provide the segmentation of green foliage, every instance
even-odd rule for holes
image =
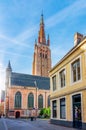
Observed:
[[[46,118],[50,118],[51,110],[50,112],[50,107],[46,108],[42,108],[40,111],[40,116]]]

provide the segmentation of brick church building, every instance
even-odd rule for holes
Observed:
[[[41,15],[40,28],[38,36],[38,43],[36,40],[35,43],[34,55],[33,62],[33,70],[32,71],[33,75],[37,75],[41,76],[48,77],[49,73],[49,71],[51,68],[51,54],[50,47],[50,43],[49,34],[47,40],[46,42],[46,40],[44,28],[44,25],[43,14]]]
[[[34,52],[32,70],[32,75],[19,73],[13,72],[12,69],[10,62],[10,60],[6,69],[6,88],[5,105],[5,112],[6,116],[11,117],[17,118],[20,117],[29,117],[32,110],[34,109],[36,110],[36,114],[38,114],[41,108],[48,108],[46,107],[50,106],[50,80],[48,76],[49,71],[51,68],[51,58],[50,43],[49,34],[46,42],[46,40],[44,26],[43,14],[42,13],[41,17],[39,34],[38,35],[38,40],[36,41],[35,42]]]

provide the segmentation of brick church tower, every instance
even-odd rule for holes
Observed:
[[[35,40],[34,52],[33,61],[33,65],[32,74],[35,75],[46,77],[50,76],[49,75],[49,71],[51,68],[51,56],[50,43],[49,34],[46,42],[46,38],[45,33],[44,26],[43,13],[41,16],[40,27],[40,29],[38,35],[38,40],[37,41]]]

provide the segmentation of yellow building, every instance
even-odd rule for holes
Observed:
[[[74,36],[74,46],[59,62],[51,69],[50,74],[50,78],[51,100],[51,123],[65,126],[79,128],[86,129],[86,37],[79,33],[76,33]]]

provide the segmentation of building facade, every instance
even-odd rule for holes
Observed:
[[[43,14],[41,15],[40,28],[38,36],[38,40],[37,41],[35,40],[34,52],[33,61],[33,65],[32,74],[35,75],[46,77],[50,76],[49,75],[49,72],[51,68],[51,57],[50,42],[49,34],[46,42],[46,38],[45,34],[44,25]]]
[[[86,37],[79,33],[76,33],[74,36],[74,46],[59,62],[51,69],[50,74],[50,87],[51,93],[50,97],[51,105],[51,123],[71,127],[86,129]]]
[[[1,102],[4,102],[5,98],[5,90],[1,90]]]
[[[20,117],[28,117],[32,115],[30,115],[32,110],[35,109],[36,114],[38,115],[41,108],[45,108],[49,107],[50,95],[50,79],[46,77],[36,76],[26,74],[22,74],[13,72],[12,71],[10,63],[10,61],[6,70],[6,91],[5,108],[5,112],[6,116],[11,117],[17,118]]]
[[[0,103],[0,115],[3,115],[4,113],[4,109],[5,97],[5,90],[1,90],[1,94]]]

